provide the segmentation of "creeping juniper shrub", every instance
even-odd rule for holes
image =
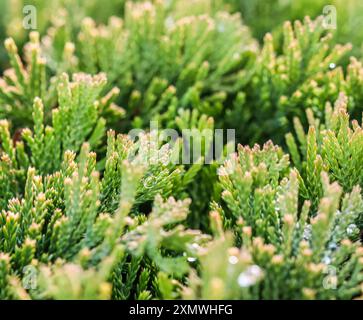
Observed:
[[[43,1],[37,6],[39,25],[36,32],[19,29],[19,16],[6,7],[0,28],[8,58],[0,57],[4,69],[0,84],[0,299],[361,299],[363,292],[363,250],[360,237],[363,226],[363,144],[362,117],[363,68],[360,59],[350,56],[351,44],[338,44],[336,35],[322,27],[323,18],[305,18],[301,21],[278,23],[280,32],[266,33],[261,44],[250,35],[266,27],[242,13],[251,24],[249,28],[238,13],[230,13],[232,1],[195,0],[191,1],[108,1],[100,11],[97,1]],[[184,140],[166,141],[162,128],[201,133],[191,139],[202,150],[202,156],[183,164]],[[207,160],[206,155],[216,147],[210,133],[215,129],[235,129],[237,139],[236,146],[224,142],[222,154]],[[136,138],[129,134],[131,129],[146,129]],[[12,28],[4,28],[4,20],[11,21]],[[285,8],[276,6],[277,12],[285,12]],[[45,22],[43,16],[52,17]]]

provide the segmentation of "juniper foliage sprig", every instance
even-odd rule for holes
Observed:
[[[1,214],[1,251],[5,256],[3,281],[4,285],[4,298],[15,298],[17,294],[32,298],[108,298],[112,296],[116,298],[128,298],[133,291],[136,297],[145,298],[158,294],[145,288],[145,272],[156,274],[157,270],[163,270],[166,274],[179,278],[188,271],[187,254],[193,254],[193,244],[202,244],[208,239],[199,231],[188,230],[179,223],[187,217],[189,200],[177,201],[171,198],[165,204],[160,195],[156,197],[153,210],[148,217],[141,214],[141,205],[153,200],[157,193],[161,193],[166,199],[170,192],[183,189],[186,185],[183,181],[183,170],[168,162],[174,154],[167,148],[159,149],[152,139],[152,134],[140,137],[139,143],[134,143],[125,136],[119,136],[116,140],[112,131],[109,135],[109,145],[104,176],[100,181],[96,166],[96,154],[89,151],[89,145],[84,143],[77,160],[75,152],[66,151],[59,170],[49,175],[43,176],[36,175],[36,169],[29,166],[24,191],[7,201]],[[117,269],[117,265],[130,259],[139,261],[146,258],[150,260],[139,274],[138,266],[132,265],[128,268]],[[73,277],[73,273],[79,274],[78,284],[86,291],[66,289],[63,285]],[[18,284],[22,282],[37,281],[36,289],[24,291],[20,285],[14,285],[14,281]],[[37,280],[28,280],[27,270],[32,270]],[[91,277],[96,277],[94,281],[87,290],[85,284]],[[123,293],[115,293],[118,287],[123,287]],[[109,206],[110,200],[117,201],[117,205]],[[7,151],[13,156],[12,149],[7,145]],[[108,283],[114,283],[113,290]],[[105,186],[113,188],[110,192]],[[166,230],[161,232],[162,225]],[[46,268],[47,263],[53,264]]]
[[[280,33],[267,34],[260,49],[239,15],[226,12],[225,0],[161,1],[137,1],[111,0],[100,7],[95,0],[37,2],[38,15],[50,17],[39,25],[39,33],[30,32],[28,44],[17,13],[11,17],[7,33],[14,37],[4,40],[9,62],[0,83],[0,299],[353,299],[362,297],[363,269],[362,235],[363,221],[362,176],[363,142],[361,125],[363,69],[359,59],[343,60],[350,44],[340,45],[323,27],[323,18],[284,23]],[[240,144],[234,154],[234,144],[219,140],[214,129],[236,129]],[[5,9],[0,21],[0,38],[4,35],[1,25],[9,11],[23,4],[23,0],[12,1],[13,7],[6,7],[7,0],[0,7]],[[256,141],[267,143],[250,147]]]
[[[173,11],[162,1],[136,3],[126,2],[124,19],[111,17],[107,25],[98,25],[90,18],[84,19],[78,39],[68,39],[62,43],[74,42],[80,70],[91,73],[105,72],[112,83],[122,89],[119,104],[128,108],[127,119],[137,127],[147,125],[150,119],[154,118],[170,120],[174,118],[178,107],[188,108],[192,107],[207,115],[217,115],[222,113],[228,98],[233,96],[245,81],[246,72],[244,68],[252,61],[257,49],[255,41],[250,37],[248,29],[241,22],[238,14],[232,15],[225,12],[215,12],[211,9],[210,14],[198,14],[198,6],[191,3],[184,4],[183,12],[187,12],[185,16],[177,10]],[[207,7],[213,7],[210,1],[204,1]],[[48,40],[53,41],[54,37],[50,36]],[[220,50],[213,50],[216,46]]]
[[[249,124],[248,128],[242,127],[252,132],[247,136],[254,141],[258,141],[262,139],[273,139],[277,144],[281,142],[281,132],[288,130],[292,116],[297,116],[303,120],[303,112],[305,108],[311,107],[315,113],[320,114],[324,108],[326,101],[335,100],[339,92],[339,82],[334,80],[341,75],[341,69],[336,67],[346,52],[350,50],[350,45],[333,45],[330,34],[326,34],[321,22],[322,18],[313,21],[307,18],[302,22],[296,20],[293,24],[289,21],[284,24],[283,31],[283,43],[280,49],[275,47],[272,35],[268,33],[264,38],[264,42],[252,75],[251,81],[247,82],[245,91],[247,95],[241,103],[249,111],[244,116],[244,121]],[[234,128],[235,113],[231,113],[231,123]],[[259,106],[251,110],[248,109],[248,105]],[[242,106],[238,106],[238,110],[243,113]],[[334,70],[329,72],[332,66]],[[302,103],[305,107],[301,108]]]
[[[325,110],[325,120],[321,121],[313,117],[310,109],[307,110],[307,116],[311,125],[308,134],[305,133],[299,119],[294,119],[297,141],[291,133],[286,136],[287,141],[295,166],[302,172],[302,191],[304,197],[313,201],[318,201],[321,195],[321,184],[317,177],[323,169],[328,172],[331,180],[336,181],[343,187],[344,191],[349,192],[357,185],[363,186],[362,178],[363,174],[362,170],[363,142],[362,127],[357,120],[350,121],[348,110],[348,98],[342,93],[336,102],[334,108],[328,103]]]
[[[17,127],[29,123],[31,106],[35,97],[39,97],[46,100],[50,99],[51,91],[47,91],[48,85],[46,71],[46,62],[44,58],[41,54],[39,39],[39,34],[33,31],[30,35],[30,41],[25,48],[25,56],[26,60],[24,64],[18,52],[18,49],[13,39],[9,37],[5,42],[5,47],[9,55],[11,66],[13,68],[6,70],[0,84],[0,100],[2,104],[1,113],[1,117],[10,117]]]
[[[342,189],[337,183],[329,184],[327,173],[322,175],[323,195],[315,217],[309,218],[310,201],[306,201],[300,211],[299,207],[299,180],[296,172],[292,170],[289,176],[282,179],[276,191],[263,207],[261,211],[268,211],[272,207],[276,218],[274,228],[274,237],[271,237],[270,230],[261,230],[258,214],[253,215],[250,220],[241,218],[235,228],[242,241],[242,249],[231,248],[227,255],[224,240],[220,240],[224,247],[217,251],[225,256],[219,260],[221,267],[215,268],[209,259],[217,254],[215,248],[200,253],[202,277],[200,281],[193,281],[194,286],[200,284],[192,291],[192,286],[185,289],[186,297],[209,298],[212,291],[217,298],[282,299],[350,299],[361,295],[362,271],[362,249],[359,242],[354,243],[358,233],[353,227],[361,212],[363,203],[360,188],[356,187],[350,194],[346,194],[341,203]],[[219,207],[211,214],[216,233],[221,237],[225,237],[222,228],[226,213]],[[238,188],[246,184],[242,176],[234,174],[234,190],[247,195],[250,193]],[[224,286],[225,278],[232,282],[227,288],[235,288],[230,291]],[[238,214],[238,208],[234,208],[226,200],[232,213]],[[255,192],[252,196],[254,202],[258,201],[259,195]],[[226,186],[225,175],[221,178]],[[228,274],[219,273],[229,269]],[[255,213],[259,212],[255,205]],[[242,169],[244,164],[238,164]]]

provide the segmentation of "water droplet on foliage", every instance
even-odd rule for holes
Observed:
[[[308,225],[304,228],[303,235],[304,240],[308,241],[311,237],[312,229],[311,225]]]
[[[152,188],[155,184],[156,183],[152,180],[154,179],[153,176],[148,176],[150,177],[145,178],[143,184],[146,189],[148,189]]]
[[[331,258],[329,256],[325,256],[323,259],[323,263],[327,265],[329,265],[331,262]]]
[[[334,63],[330,63],[329,66],[330,69],[334,69],[336,66],[336,64]]]
[[[229,259],[229,263],[234,265],[238,263],[238,258],[235,256],[230,256]]]
[[[347,228],[346,232],[347,232],[348,235],[352,235],[356,232],[357,228],[358,227],[354,224],[350,224]]]
[[[199,244],[195,243],[193,243],[192,246],[194,249],[198,249],[200,247]]]
[[[253,285],[259,280],[262,275],[262,271],[260,267],[256,265],[254,265],[247,268],[246,271],[242,272],[239,276],[237,281],[238,281],[239,286],[244,287],[248,287]]]

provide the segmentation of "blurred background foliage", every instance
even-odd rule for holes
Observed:
[[[40,194],[33,206],[40,210],[45,199],[41,179],[27,166],[32,165],[44,175],[54,173],[48,192],[50,212],[66,203],[76,208],[63,206],[77,217],[97,217],[99,207],[111,213],[117,209],[120,183],[126,177],[120,209],[135,204],[134,211],[113,216],[118,219],[129,213],[139,216],[127,222],[127,231],[122,238],[127,252],[134,253],[136,247],[146,249],[132,259],[127,253],[114,270],[112,297],[119,298],[179,297],[172,287],[189,282],[183,296],[187,298],[352,298],[361,293],[363,263],[361,247],[356,243],[362,223],[362,145],[363,69],[361,58],[363,4],[361,0],[153,0],[148,2],[119,0],[0,0],[0,42],[0,69],[5,73],[0,79],[0,119],[0,133],[4,155],[0,162],[0,194],[5,194],[2,206],[8,206],[8,200],[25,192],[26,202],[10,201],[9,218],[1,218],[9,235],[16,224],[20,203],[26,213],[33,205],[32,188]],[[147,135],[140,144],[139,155],[133,165],[118,168],[120,161],[136,150],[111,130],[106,144],[105,130],[111,128],[123,133],[132,128],[146,128],[154,119],[164,128],[209,130],[235,127],[239,142],[251,145],[272,139],[262,147],[242,147],[219,168],[216,160],[208,167],[198,163],[177,167],[166,165],[162,162],[149,167],[138,166],[150,161],[141,147],[148,147]],[[120,234],[119,220],[110,220],[101,215],[99,221],[90,220],[90,230],[104,230],[105,239],[90,257],[88,250],[79,251],[79,259],[85,266],[96,264],[99,251],[117,260],[118,247],[110,246]],[[321,290],[322,261],[332,261],[341,274],[343,286],[336,292]],[[44,252],[43,260],[53,259],[52,250],[72,261],[79,247],[67,249],[83,236],[81,229],[70,243],[67,239]],[[81,282],[103,286],[100,297],[109,297],[111,292],[103,283],[111,262],[103,261],[99,280],[93,272],[84,274]],[[326,5],[334,5],[337,13],[337,29],[325,31],[320,17]],[[34,4],[37,15],[37,32],[23,28],[24,7]],[[189,268],[179,261],[194,263],[196,254],[202,255],[202,275],[190,272],[190,281],[179,279]],[[208,238],[185,229],[180,218],[190,227],[214,234],[216,241],[205,251],[197,252]],[[68,265],[63,269],[54,268],[44,271],[52,280],[74,273],[75,265]],[[264,275],[258,264],[268,271],[261,296],[255,288],[241,293],[239,288],[253,285]],[[222,229],[234,230],[237,245],[244,243],[244,250],[228,249],[232,244]],[[0,257],[0,285],[2,268],[6,279],[11,261],[6,254]],[[24,241],[19,258],[35,248],[35,241]],[[158,192],[165,199],[171,195],[178,199],[191,198],[193,202],[156,199],[153,208],[151,203]],[[59,168],[64,171],[64,184],[68,187],[64,200],[59,181]],[[47,297],[73,297],[62,287],[59,292],[49,292]],[[20,243],[28,233],[28,219],[21,223]],[[211,136],[200,137],[203,150],[210,147]],[[288,176],[290,165],[285,146],[289,149],[295,169]],[[330,185],[328,175],[331,181],[338,181],[347,194],[341,202],[341,188],[335,183]],[[80,189],[92,191],[69,201],[68,195],[80,195]],[[67,219],[61,220],[61,211],[55,211],[59,224],[68,225]],[[3,243],[8,251],[15,249],[15,241]],[[35,225],[29,232],[40,237],[41,230]],[[349,237],[337,251],[336,242]],[[79,169],[73,161],[79,152]],[[96,163],[103,180],[97,180]],[[175,155],[164,148],[165,157]],[[165,232],[161,238],[159,232],[164,225]],[[20,271],[20,260],[13,259]],[[82,180],[84,167],[88,178]],[[245,284],[252,274],[253,283]],[[220,279],[228,284],[225,291]],[[44,287],[55,288],[49,281]],[[170,281],[165,274],[174,274]],[[299,203],[306,200],[301,211]],[[151,176],[153,185],[146,183]],[[159,154],[158,145],[153,155]]]
[[[276,143],[284,144],[284,135],[291,130],[292,117],[305,118],[305,108],[311,108],[316,116],[321,117],[326,102],[334,103],[341,90],[349,95],[351,111],[359,115],[361,108],[361,96],[359,88],[362,84],[360,62],[363,39],[363,2],[359,0],[187,0],[154,0],[149,2],[164,4],[151,7],[159,21],[155,22],[148,17],[148,8],[131,4],[141,0],[109,0],[101,3],[95,0],[1,0],[0,5],[0,43],[10,36],[14,39],[22,59],[26,60],[22,48],[29,40],[29,31],[23,27],[26,5],[33,5],[36,9],[36,30],[40,36],[40,48],[47,61],[47,74],[49,78],[64,71],[70,74],[78,71],[90,73],[106,72],[110,88],[115,86],[121,89],[116,102],[122,109],[112,109],[113,113],[124,116],[123,125],[115,127],[111,121],[120,123],[121,117],[106,116],[109,125],[120,132],[135,127],[144,127],[151,120],[157,120],[165,127],[177,127],[174,120],[178,115],[179,108],[196,109],[200,113],[214,118],[216,128],[236,128],[239,142],[251,144],[271,139]],[[336,29],[327,30],[303,20],[309,15],[311,21],[322,15],[327,15],[326,6],[335,6],[337,22]],[[178,32],[190,32],[186,29],[175,31],[175,26],[200,24],[199,35],[188,34],[179,47],[180,58],[176,58],[173,51],[179,44]],[[4,46],[0,46],[0,70],[5,71],[10,65]],[[300,26],[293,23],[298,20],[303,22],[305,42],[296,47],[296,41],[300,41],[299,34]],[[204,16],[205,20],[197,21],[191,21],[189,16]],[[9,113],[6,109],[3,115],[14,121],[15,113]],[[195,53],[189,56],[184,51],[188,47]],[[290,55],[294,55],[295,63],[289,64]],[[351,55],[359,59],[350,64]],[[220,11],[229,12],[230,16],[222,15]],[[209,30],[209,24],[214,24],[214,30]],[[291,27],[284,22],[291,21]],[[170,44],[165,47],[163,40]],[[302,118],[304,126],[308,122]]]
[[[251,29],[254,36],[261,40],[268,31],[281,32],[281,26],[284,21],[289,20],[300,20],[307,16],[314,18],[320,15],[324,14],[324,6],[335,6],[337,14],[337,26],[335,34],[335,40],[339,43],[351,42],[355,47],[355,54],[360,56],[363,37],[363,2],[359,0],[288,0],[226,0],[233,11],[240,11],[245,22]]]
[[[354,56],[361,55],[363,38],[363,2],[359,0],[301,0],[297,1],[291,0],[225,0],[203,1],[188,0],[188,2],[195,2],[194,9],[195,15],[222,9],[232,12],[240,12],[244,21],[250,28],[253,35],[261,41],[267,32],[281,33],[282,23],[287,20],[300,20],[307,16],[314,18],[324,13],[324,7],[330,5],[335,6],[337,11],[337,28],[334,34],[335,40],[339,43],[351,42],[354,46]],[[53,19],[62,14],[64,10],[72,13],[72,22],[79,25],[83,17],[90,16],[97,22],[106,22],[111,15],[123,16],[126,0],[108,0],[99,5],[99,1],[95,0],[0,0],[0,36],[3,41],[7,35],[13,37],[19,45],[27,40],[27,31],[22,26],[22,21],[24,16],[23,9],[25,5],[33,5],[37,7],[38,22],[37,30],[43,35]],[[172,10],[182,16],[186,6],[181,2],[174,0],[166,0],[167,6]],[[6,59],[3,48],[1,51],[0,61],[3,68]],[[131,0],[135,2],[140,0]]]

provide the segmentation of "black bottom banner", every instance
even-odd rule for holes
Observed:
[[[289,319],[296,316],[309,318],[321,311],[325,318],[330,316],[341,317],[355,314],[359,314],[363,307],[362,302],[354,301],[176,301],[166,300],[162,301],[0,301],[0,315],[8,314],[16,318],[23,316],[27,317],[31,314],[37,318],[45,317],[49,319],[54,317],[68,319],[72,319],[76,316],[82,319],[94,318],[98,318],[127,319],[189,319],[206,318],[211,319],[215,318],[222,319],[248,319],[263,316],[285,318]],[[1,315],[0,319],[4,319]]]

